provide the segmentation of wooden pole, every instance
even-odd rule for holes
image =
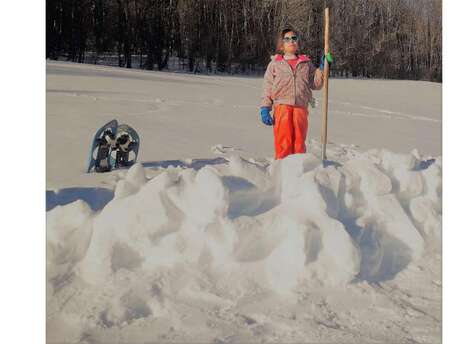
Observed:
[[[322,148],[322,159],[325,160],[327,159],[326,155],[327,135],[328,113],[328,86],[329,68],[329,64],[325,56],[324,67],[324,83],[323,88],[324,86],[323,107],[323,116],[321,136]],[[324,48],[324,54],[326,57],[329,52],[329,7],[326,7],[324,13],[324,41],[325,45]]]

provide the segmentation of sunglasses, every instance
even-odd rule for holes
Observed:
[[[283,42],[287,43],[288,42],[293,41],[291,42],[296,42],[298,41],[298,37],[296,36],[293,36],[289,37],[285,37],[283,38]]]

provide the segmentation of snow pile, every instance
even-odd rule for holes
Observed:
[[[97,214],[83,201],[57,207],[47,213],[48,247],[48,284],[50,293],[58,293],[71,281],[79,280],[86,285],[95,287],[103,301],[99,316],[104,325],[122,324],[136,319],[167,314],[172,300],[192,300],[224,306],[243,296],[267,289],[287,296],[299,287],[341,286],[357,280],[384,281],[392,278],[422,256],[426,250],[438,249],[441,229],[441,159],[423,160],[415,152],[409,155],[373,150],[325,165],[312,153],[290,156],[281,161],[259,162],[234,155],[227,157],[229,163],[205,167],[197,171],[190,168],[167,169],[149,180],[141,163],[131,167],[124,177],[117,182],[113,199]]]

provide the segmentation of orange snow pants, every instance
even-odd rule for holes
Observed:
[[[274,121],[275,119],[274,129],[275,159],[281,159],[291,154],[302,153],[306,153],[306,147],[305,143],[308,129],[308,109],[303,107],[281,104],[277,104],[274,108]]]

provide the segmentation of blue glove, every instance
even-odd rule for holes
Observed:
[[[261,107],[260,110],[260,114],[262,122],[266,125],[271,126],[274,124],[274,121],[270,114],[271,108],[267,107]]]
[[[324,54],[322,55],[321,60],[319,67],[322,72],[324,69],[324,64],[326,57],[330,67],[333,61],[333,57],[331,53],[329,53],[325,55]]]

